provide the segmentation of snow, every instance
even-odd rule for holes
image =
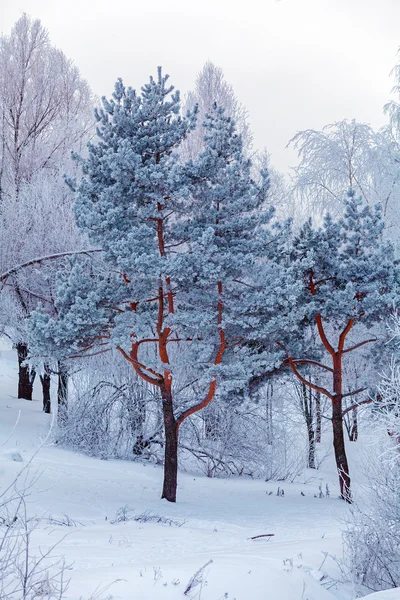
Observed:
[[[365,599],[366,600],[399,600],[400,598],[400,590],[398,587],[397,589],[393,589],[375,593],[364,597]]]
[[[175,600],[185,598],[203,600],[265,600],[270,597],[285,600],[349,600],[354,597],[349,587],[335,583],[341,572],[332,556],[341,557],[341,522],[346,516],[348,507],[337,498],[334,469],[318,472],[318,479],[310,480],[307,473],[304,483],[270,482],[240,478],[228,479],[210,479],[194,473],[180,473],[177,505],[159,499],[163,473],[159,466],[115,460],[104,461],[75,453],[59,447],[46,438],[52,417],[43,413],[38,399],[31,402],[15,399],[16,361],[13,353],[5,347],[0,358],[0,492],[23,467],[34,481],[28,503],[30,513],[44,517],[34,534],[34,543],[43,550],[61,539],[56,552],[65,556],[70,580],[66,600],[88,600],[92,594],[100,600],[109,596],[123,600]],[[134,515],[149,513],[170,519],[177,523],[135,522],[112,523],[118,510],[125,506],[130,507]],[[203,582],[185,596],[183,592],[194,573],[211,560],[203,573]],[[330,499],[314,497],[320,483],[328,482],[332,492]],[[389,592],[371,597],[382,600],[400,597]],[[66,519],[67,514],[71,527],[63,526],[58,522]],[[276,495],[278,485],[284,489],[284,497]],[[275,534],[255,540],[249,538],[261,534]]]

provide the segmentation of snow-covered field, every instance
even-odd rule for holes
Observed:
[[[176,600],[186,598],[201,600],[327,600],[336,598],[348,600],[354,597],[351,587],[338,582],[341,578],[340,570],[332,556],[341,557],[341,523],[346,517],[348,507],[337,498],[336,476],[331,461],[311,479],[309,471],[302,481],[277,483],[246,479],[209,479],[199,474],[180,473],[177,505],[159,499],[162,480],[162,468],[147,464],[119,461],[102,461],[65,450],[45,440],[52,417],[44,414],[39,401],[29,402],[15,399],[16,367],[14,353],[6,349],[0,356],[0,491],[26,465],[39,446],[43,445],[26,470],[28,479],[36,479],[28,499],[28,511],[43,518],[33,537],[33,551],[38,552],[61,540],[54,553],[65,555],[70,583],[66,596],[69,600],[110,598],[124,600]],[[112,523],[120,507],[129,507],[129,515],[154,514],[173,520],[166,523],[132,521]],[[184,592],[195,572],[210,561],[201,576],[202,581],[185,596]],[[396,590],[372,596],[375,600],[393,600],[400,597]],[[320,483],[325,490],[326,482],[332,491],[329,498],[316,497]],[[72,526],[56,524],[66,516],[72,521]],[[275,534],[254,540],[249,538],[263,534]],[[278,486],[284,490],[284,497],[276,495]],[[7,442],[17,420],[17,426]]]

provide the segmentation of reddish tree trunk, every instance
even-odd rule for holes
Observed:
[[[164,426],[165,440],[164,477],[162,495],[161,497],[171,502],[176,502],[178,467],[178,427],[174,416],[173,409],[172,393],[169,385],[161,384],[161,390]]]
[[[133,340],[129,355],[121,346],[116,347],[119,351],[132,365],[138,375],[148,383],[159,388],[161,393],[165,441],[164,468],[164,476],[162,497],[171,502],[176,502],[178,467],[178,430],[183,421],[191,415],[208,406],[215,394],[217,384],[215,376],[210,382],[208,392],[203,400],[193,405],[175,418],[172,393],[172,375],[169,368],[168,343],[178,340],[170,339],[171,329],[164,326],[165,310],[170,315],[174,314],[174,297],[169,276],[164,278],[160,275],[157,300],[158,304],[156,327],[157,338],[148,340],[137,340],[135,335],[130,333]],[[157,343],[159,357],[164,367],[163,374],[158,373],[151,368],[145,366],[139,359],[139,344],[144,343],[152,343]],[[218,282],[218,295],[217,316],[220,345],[214,363],[217,367],[221,362],[226,348],[225,334],[222,325],[223,304],[222,299],[222,282]],[[159,201],[158,206],[160,217],[156,219],[158,244],[160,257],[165,257],[164,234],[164,218],[162,214],[163,206]],[[133,311],[137,310],[137,302],[130,302]],[[123,274],[124,281],[128,284],[130,280]]]
[[[332,368],[326,365],[310,359],[295,359],[288,355],[287,360],[293,372],[300,381],[318,393],[322,393],[332,401],[332,419],[334,452],[339,478],[341,497],[347,502],[351,503],[350,477],[344,439],[342,402],[343,404],[343,386],[342,359],[344,354],[355,350],[368,343],[375,341],[375,339],[367,339],[345,350],[345,344],[347,336],[355,324],[355,318],[349,318],[344,328],[340,333],[336,350],[327,337],[324,327],[322,315],[318,312],[315,316],[315,322],[322,345],[332,360]],[[316,366],[333,375],[333,393],[325,388],[313,383],[305,378],[297,369],[297,365],[305,365]],[[309,291],[313,297],[316,293],[316,286],[323,282],[314,282],[313,271],[309,271]],[[355,396],[367,388],[360,388],[344,396]]]

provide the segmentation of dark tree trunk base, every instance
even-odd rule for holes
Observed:
[[[17,351],[19,368],[18,385],[18,398],[21,399],[32,400],[33,390],[33,385],[36,374],[34,370],[29,367],[25,362],[28,356],[28,347],[25,343],[21,343],[16,346]]]
[[[350,487],[351,483],[348,464],[345,447],[342,411],[342,398],[335,396],[332,401],[332,414],[333,436],[333,441],[335,457],[339,478],[341,498],[347,502],[352,503]]]
[[[40,378],[42,386],[43,402],[43,410],[46,414],[50,414],[51,410],[51,399],[50,392],[51,380],[50,371],[48,365],[44,365],[44,374]]]
[[[68,398],[68,372],[66,366],[60,361],[58,361],[58,383],[57,392],[58,414],[58,422],[61,423],[65,422],[67,418]]]
[[[178,466],[178,428],[174,417],[173,410],[172,394],[170,389],[165,386],[161,386],[165,439],[164,479],[162,494],[161,498],[171,502],[176,502]]]

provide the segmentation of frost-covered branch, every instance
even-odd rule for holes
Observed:
[[[31,259],[25,262],[15,266],[7,270],[7,271],[0,275],[0,282],[7,280],[7,278],[15,274],[25,268],[45,262],[55,260],[69,256],[81,255],[85,255],[93,253],[98,253],[103,251],[100,249],[88,249],[84,250],[68,251],[48,255],[36,258]]]

